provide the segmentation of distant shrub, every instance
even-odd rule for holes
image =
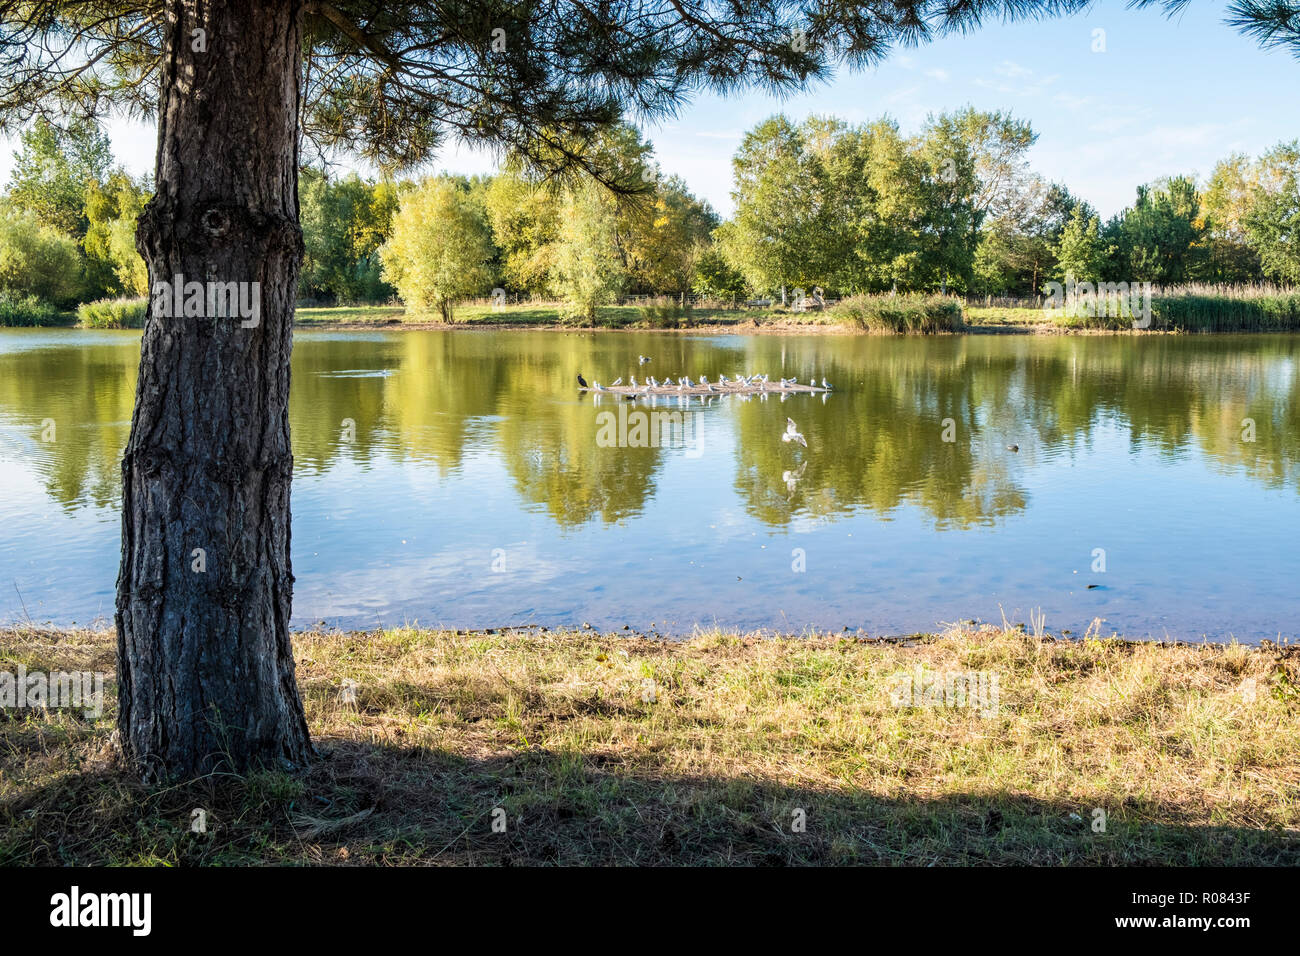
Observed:
[[[18,296],[33,296],[61,307],[72,307],[82,289],[82,257],[76,241],[39,222],[30,215],[10,209],[0,208],[0,288]]]
[[[691,327],[694,323],[692,307],[689,302],[683,303],[673,297],[658,297],[648,301],[639,307],[640,321],[649,328],[660,329],[671,329]]]
[[[131,298],[106,299],[79,305],[77,309],[78,323],[84,328],[109,329],[142,328],[147,313],[149,300],[145,297]]]
[[[958,300],[947,296],[910,294],[906,295],[861,295],[845,299],[832,308],[831,314],[835,321],[862,329],[879,332],[930,334],[940,332],[957,332],[964,329],[962,307]]]
[[[21,326],[43,326],[53,324],[59,316],[58,310],[51,304],[33,295],[23,295],[7,290],[0,290],[0,326],[16,327]]]

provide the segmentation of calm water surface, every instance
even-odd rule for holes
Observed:
[[[1256,641],[1300,631],[1300,337],[753,337],[517,332],[298,333],[293,368],[295,623],[354,627],[411,622],[465,626],[594,624],[684,634],[701,625],[903,633],[967,618],[1022,621],[1041,608],[1049,630],[1081,633],[1098,617],[1106,633]],[[84,623],[112,617],[119,537],[120,453],[128,435],[139,350],[139,333],[3,330],[0,334],[0,619]],[[832,395],[626,403],[580,396],[572,384],[577,372],[607,383],[621,374],[824,376],[836,386]],[[660,447],[635,447],[637,413],[684,411]],[[808,451],[780,440],[788,415],[808,439]],[[1254,420],[1254,441],[1245,441],[1243,419]]]

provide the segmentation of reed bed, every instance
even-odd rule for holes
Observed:
[[[844,299],[831,309],[831,317],[833,321],[871,332],[926,334],[963,331],[964,327],[962,307],[959,299],[941,295],[908,294],[904,295],[860,295]]]
[[[1191,284],[1152,290],[1150,330],[1189,333],[1227,333],[1300,331],[1300,290],[1270,285],[1246,286],[1222,286],[1203,284]],[[1124,330],[1133,328],[1133,317],[1126,304],[1124,309],[1099,309],[1103,314],[1082,316],[1066,315],[1054,318],[1057,324],[1070,328]]]
[[[83,328],[104,329],[142,328],[148,309],[149,300],[145,297],[127,298],[107,299],[81,304],[77,309],[78,322]]]

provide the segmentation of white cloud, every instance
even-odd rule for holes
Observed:
[[[994,68],[994,72],[999,75],[1014,78],[1027,77],[1031,75],[1033,71],[1010,60],[1004,60],[1000,65]]]

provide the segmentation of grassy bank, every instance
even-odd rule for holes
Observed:
[[[449,325],[436,313],[410,313],[400,306],[358,306],[298,308],[295,314],[295,324],[301,327],[410,327],[414,328],[447,327],[530,327],[665,328],[660,304],[648,306],[624,305],[601,307],[592,322],[580,322],[565,318],[558,304],[527,304],[502,306],[467,304],[455,307],[454,322]],[[697,308],[687,311],[687,321],[692,325],[739,325],[768,318],[767,310],[741,310]]]
[[[895,644],[836,638],[772,639],[715,634],[673,644],[579,631],[306,633],[296,637],[299,682],[321,759],[300,773],[218,774],[176,787],[141,788],[118,769],[111,744],[113,705],[96,721],[65,712],[8,711],[0,721],[0,864],[439,863],[987,864],[1300,864],[1300,648],[1173,647],[1105,640],[1044,641],[1015,628],[982,628]],[[114,652],[110,633],[18,631],[0,632],[1,669],[111,669]],[[998,677],[997,708],[898,705],[898,674],[979,673]],[[208,832],[189,832],[193,809],[207,813]],[[1105,832],[1093,831],[1098,809],[1106,813]],[[807,829],[792,828],[802,810]]]

